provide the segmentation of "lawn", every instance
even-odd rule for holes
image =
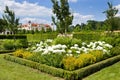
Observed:
[[[0,55],[0,80],[63,80],[63,79],[56,77],[54,77],[48,74],[43,73],[34,69],[24,66],[11,62],[4,60],[3,57],[5,55],[1,54]]]
[[[113,65],[103,69],[100,71],[93,74],[89,76],[82,80],[120,80],[120,62],[119,62]]]
[[[19,65],[19,64],[4,60],[3,57],[5,55],[1,54],[0,57],[0,80],[63,80],[63,79],[56,77],[54,77],[48,74],[43,73],[34,69],[21,65]],[[120,80],[120,62],[117,63],[109,67],[105,68],[100,71],[89,76],[83,79],[84,80]]]

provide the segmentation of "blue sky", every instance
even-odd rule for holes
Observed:
[[[30,20],[35,23],[46,23],[50,24],[52,23],[51,19],[52,13],[52,5],[51,0],[0,0],[0,17],[3,13],[3,11],[5,7],[5,5],[7,5],[11,8],[10,9],[14,10],[17,16],[18,17],[20,18],[20,22],[22,23],[26,23]],[[105,14],[101,13],[104,11],[108,8],[107,2],[109,1],[113,3],[114,6],[120,10],[120,0],[69,0],[70,8],[71,11],[74,16],[73,25],[77,24],[77,23],[81,24],[79,23],[86,23],[87,20],[95,20],[102,21],[106,19]],[[119,13],[115,16],[120,16],[120,11]]]

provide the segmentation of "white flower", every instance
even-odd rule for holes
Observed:
[[[50,51],[46,50],[41,54],[48,54],[49,52]]]
[[[78,44],[74,44],[74,47],[78,47]]]
[[[76,53],[80,54],[80,51],[76,51]]]
[[[73,52],[70,50],[68,50],[68,53],[71,54]]]
[[[111,48],[113,47],[109,44],[105,44],[104,46],[110,48]]]
[[[50,39],[47,39],[46,42],[50,42],[50,43],[54,40]]]
[[[96,49],[99,50],[103,50],[103,47],[99,46],[97,46]]]
[[[52,53],[53,49],[50,45],[47,49],[49,50],[47,51],[51,51]]]
[[[66,45],[62,45],[62,49],[66,49],[68,47]]]
[[[87,44],[84,42],[82,42],[83,47],[85,45]]]
[[[67,51],[63,50],[53,50],[53,53],[65,53]]]
[[[71,54],[66,54],[66,56],[74,56]]]

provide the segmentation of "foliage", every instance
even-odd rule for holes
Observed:
[[[34,56],[29,57],[29,59],[37,62],[51,66],[59,68],[63,67],[62,66],[61,60],[62,60],[64,55],[60,54],[51,54],[41,55],[41,53],[36,53],[34,54],[32,55]],[[59,59],[58,57],[59,55]]]
[[[81,39],[79,39],[73,38],[71,41],[71,45],[72,47],[75,43],[76,44],[80,47],[83,45],[81,45],[82,43]]]
[[[59,37],[55,38],[53,43],[56,44],[69,45],[71,44],[71,39],[68,37],[66,37],[62,36],[64,37]]]
[[[102,60],[104,56],[102,51],[100,50],[95,50],[88,52],[93,55],[95,57],[97,62]]]
[[[91,54],[81,54],[81,56],[80,54],[78,58],[80,58],[83,62],[83,66],[84,66],[95,63],[96,62],[96,58]]]
[[[8,40],[7,40],[3,42],[2,45],[5,50],[13,50],[15,47],[14,43],[13,45],[14,41]]]
[[[0,39],[14,39],[14,37],[17,39],[27,39],[27,36],[25,35],[21,35],[15,34],[17,35],[0,35]]]
[[[115,56],[120,54],[120,46],[116,46],[112,48],[111,51],[111,55],[114,56]]]
[[[53,13],[55,14],[56,18],[52,16],[52,20],[55,25],[57,26],[57,30],[61,33],[65,33],[68,32],[68,27],[72,24],[73,16],[73,14],[72,16],[69,10],[69,5],[68,0],[60,0],[60,5],[59,2],[56,0],[51,0],[53,4]]]
[[[85,41],[88,42],[92,41],[96,41],[101,40],[99,39],[103,36],[102,35],[101,36],[102,32],[75,32],[77,33],[73,33],[73,38],[80,39],[85,42]]]
[[[19,25],[19,18],[15,18],[15,14],[12,10],[11,11],[7,5],[6,8],[4,11],[5,14],[3,16],[3,20],[4,20],[8,23],[6,25],[8,30],[9,30],[14,34],[15,34],[17,30],[17,26]]]
[[[65,69],[68,70],[75,70],[76,65],[75,64],[76,58],[72,56],[67,56],[69,57],[64,58],[62,62],[64,66]]]
[[[13,51],[13,55],[21,58],[27,58],[33,55],[32,54],[32,53],[29,52],[22,49],[20,49],[16,50],[14,53]]]
[[[28,42],[37,42],[48,39],[52,39],[56,38],[58,33],[54,32],[52,33],[44,33],[32,34],[27,34],[27,38]]]
[[[0,50],[12,50],[21,48],[25,48],[28,47],[28,44],[26,39],[18,39],[14,41],[15,40],[9,39],[4,39],[4,41],[3,39],[1,43],[0,41],[1,46],[0,44],[1,49]]]
[[[114,18],[117,13],[118,13],[118,9],[114,7],[113,7],[112,3],[108,2],[108,8],[109,6],[108,10],[107,10],[102,13],[105,13],[107,18],[106,24],[109,26],[109,30],[111,30],[111,31],[115,30],[116,26],[115,25],[114,26],[115,22]]]

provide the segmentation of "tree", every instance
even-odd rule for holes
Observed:
[[[9,30],[14,34],[15,34],[17,30],[17,26],[19,25],[19,18],[17,18],[16,19],[15,14],[12,10],[11,11],[7,5],[4,11],[3,20],[6,21],[7,24],[6,25],[8,30]]]
[[[57,30],[61,33],[66,33],[67,32],[70,25],[72,24],[73,16],[70,12],[69,7],[68,0],[60,0],[60,4],[59,1],[55,0],[51,0],[53,4],[53,13],[55,14],[56,18],[53,16],[52,15],[52,20],[55,25],[57,26]]]
[[[105,13],[107,18],[106,22],[109,27],[109,30],[114,31],[112,30],[116,30],[115,29],[114,23],[115,24],[114,18],[117,13],[118,13],[118,9],[117,9],[114,7],[113,7],[112,3],[108,2],[108,8],[109,6],[108,10],[107,10],[102,13]]]
[[[5,30],[6,25],[6,21],[2,19],[0,19],[0,32],[4,32]]]

